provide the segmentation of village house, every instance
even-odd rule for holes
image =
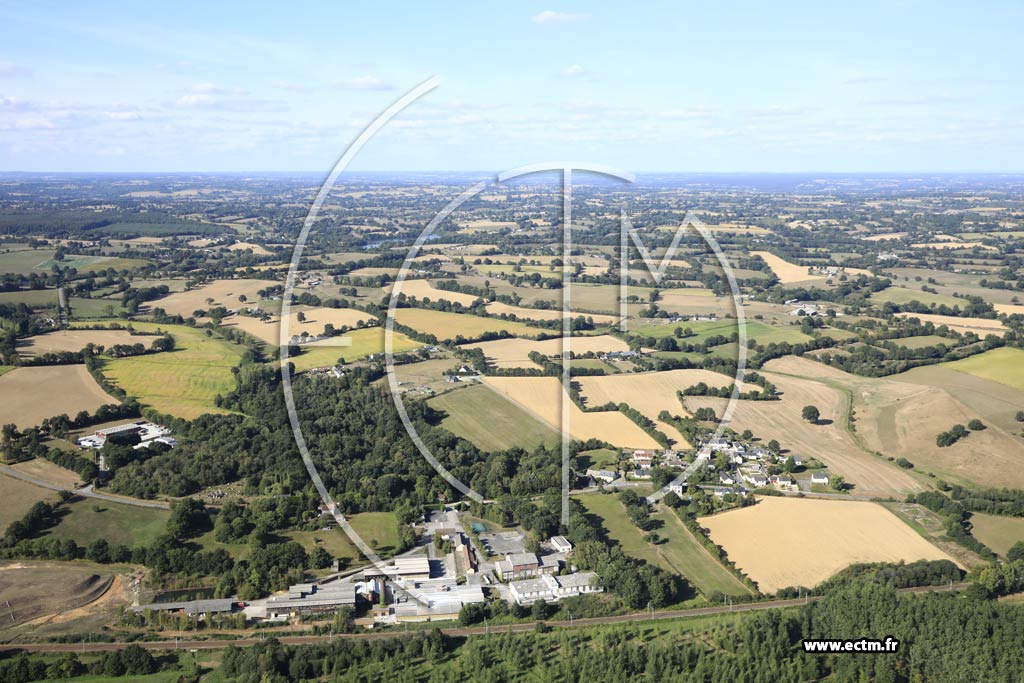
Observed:
[[[823,471],[811,473],[811,484],[818,484],[827,485],[830,480],[828,473]]]

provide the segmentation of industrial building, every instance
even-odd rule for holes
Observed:
[[[581,572],[574,574],[560,576],[544,575],[538,578],[509,582],[510,595],[518,605],[528,605],[539,600],[550,601],[557,601],[563,598],[604,591],[595,572]]]

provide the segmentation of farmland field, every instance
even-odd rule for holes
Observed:
[[[760,498],[756,505],[700,519],[700,524],[709,529],[712,540],[724,547],[736,565],[756,582],[762,592],[773,593],[787,586],[813,587],[853,563],[954,559],[929,543],[882,506],[869,502],[773,497]]]
[[[873,454],[858,441],[869,428],[866,407],[856,402],[858,429],[855,434],[847,428],[846,421],[853,394],[851,386],[873,387],[878,385],[878,380],[863,380],[804,358],[787,357],[771,361],[760,372],[782,391],[781,401],[738,401],[730,427],[739,431],[750,429],[761,440],[775,439],[794,455],[813,455],[856,486],[855,492],[859,494],[886,496],[902,496],[909,492],[922,490],[923,486],[914,476]],[[686,407],[692,412],[701,407],[711,407],[721,416],[727,399],[686,397]],[[821,424],[810,424],[801,417],[802,406],[817,405],[825,422]],[[901,395],[896,386],[894,397],[878,404],[885,405],[908,406],[905,402],[895,403]],[[884,447],[885,454],[902,455],[888,440]],[[912,421],[901,422],[909,431],[920,428]],[[889,412],[879,411],[875,419],[884,420]],[[903,394],[915,393],[903,387]]]
[[[395,321],[423,333],[433,335],[441,340],[452,340],[459,336],[469,340],[477,338],[486,333],[496,333],[504,331],[514,336],[534,337],[547,331],[540,328],[530,327],[520,322],[507,321],[496,318],[487,318],[478,316],[415,308],[398,308],[395,312]]]
[[[659,323],[647,326],[637,325],[629,328],[634,334],[658,338],[674,336],[676,328],[689,329],[693,332],[693,336],[681,338],[681,341],[693,344],[700,343],[712,336],[722,336],[729,337],[738,331],[738,321],[734,319],[725,319],[721,320],[697,322],[693,321],[674,323]],[[748,340],[752,339],[765,346],[772,343],[799,343],[810,339],[796,326],[774,326],[755,320],[746,320],[746,332]]]
[[[498,368],[535,368],[540,367],[528,358],[529,353],[534,351],[550,357],[558,357],[561,353],[562,337],[542,340],[529,340],[516,338],[495,340],[465,345],[471,349],[478,348],[482,350],[489,363]],[[609,335],[597,335],[599,336],[571,337],[569,344],[572,352],[578,356],[589,352],[628,351],[628,344],[620,339]]]
[[[22,429],[39,424],[43,419],[64,413],[73,416],[83,410],[91,412],[102,405],[118,403],[118,401],[102,390],[83,364],[55,366],[21,367],[0,376],[0,394],[6,398],[0,402],[0,424],[14,423]],[[17,396],[20,400],[9,400]]]
[[[21,518],[29,509],[35,503],[43,500],[53,502],[57,497],[57,492],[5,475],[0,475],[0,499],[4,500],[0,510],[0,528],[5,529],[14,521]]]
[[[917,318],[923,323],[931,322],[936,326],[944,325],[960,333],[973,332],[982,338],[989,334],[995,334],[1001,336],[1006,332],[1007,328],[1002,322],[994,319],[958,317],[943,315],[902,312],[895,315],[907,318]]]
[[[384,352],[385,329],[380,326],[362,329],[354,330],[332,339],[301,345],[302,353],[294,357],[289,357],[290,362],[294,363],[296,370],[300,372],[315,368],[337,365],[339,357],[348,362],[353,362],[369,355]],[[395,330],[393,334],[393,352],[397,354],[419,348],[422,344]],[[339,341],[346,338],[351,339],[351,345],[345,346],[338,345]]]
[[[251,279],[214,280],[213,282],[186,291],[170,293],[167,297],[146,303],[147,309],[162,308],[169,315],[180,315],[187,318],[192,316],[196,309],[206,309],[216,306],[222,306],[228,309],[238,309],[243,305],[250,305],[259,301],[257,291],[279,284],[272,281]],[[246,304],[239,301],[239,296],[246,296]],[[212,303],[208,303],[206,299],[213,299]]]
[[[877,303],[890,302],[896,304],[905,304],[915,300],[926,305],[945,305],[950,307],[957,306],[963,307],[967,302],[952,296],[937,294],[900,287],[890,287],[884,290],[872,294],[870,298],[872,302]]]
[[[288,330],[290,336],[299,335],[305,332],[312,336],[319,336],[323,334],[325,325],[330,324],[339,329],[344,326],[354,327],[362,321],[374,318],[369,314],[355,309],[318,307],[293,306],[290,311]],[[223,322],[223,327],[236,327],[273,346],[279,346],[281,329],[280,318],[276,316],[267,322],[251,316],[237,315],[228,318]],[[299,323],[298,316],[301,311],[305,317],[305,322]]]
[[[588,513],[599,517],[608,533],[609,538],[618,544],[626,555],[640,559],[671,573],[679,573],[658,551],[657,547],[644,540],[642,531],[633,524],[620,501],[615,494],[587,493],[576,496]]]
[[[962,360],[941,364],[945,367],[955,371],[969,374],[1001,383],[1019,390],[1024,390],[1024,350],[1014,348],[1004,347],[995,349]]]
[[[63,351],[78,352],[90,343],[108,348],[116,344],[129,344],[142,343],[148,348],[157,337],[142,335],[134,335],[125,330],[93,330],[72,329],[55,331],[18,340],[19,353],[26,356],[34,356],[46,353]]]
[[[658,551],[673,568],[696,586],[701,593],[707,596],[717,593],[728,595],[749,595],[751,590],[702,546],[671,508],[661,504],[652,514],[652,519],[663,522],[663,526],[656,531],[666,541],[657,546]]]
[[[0,292],[0,304],[10,304],[23,303],[32,307],[51,307],[56,308],[57,304],[57,289],[36,289],[34,290],[27,290]]]
[[[658,443],[623,414],[617,411],[591,413],[580,410],[563,391],[560,381],[554,377],[485,377],[483,381],[489,387],[555,429],[561,431],[561,410],[564,403],[570,418],[570,432],[573,438],[581,440],[596,438],[620,447],[645,448],[658,449]]]
[[[86,546],[98,539],[105,539],[112,545],[122,544],[131,547],[151,544],[164,530],[171,513],[166,510],[81,498],[63,506],[67,511],[57,526],[47,533],[54,538],[75,540],[80,546]]]
[[[472,306],[480,298],[470,294],[444,290],[433,287],[429,280],[423,279],[415,279],[402,282],[398,290],[401,295],[422,300],[439,301],[448,301],[466,306]],[[390,285],[384,289],[390,293],[395,291],[397,285]]]
[[[1007,552],[1017,542],[1024,541],[1024,518],[1011,517],[978,513],[971,513],[970,522],[973,526],[972,535],[999,555],[1005,558]]]
[[[510,305],[499,302],[491,302],[486,305],[487,311],[492,315],[498,316],[503,315],[515,315],[518,319],[539,320],[560,320],[563,314],[560,308],[552,309],[536,309]],[[588,313],[581,313],[573,311],[572,317],[584,316],[593,319],[595,324],[610,324],[616,322],[616,316]]]
[[[579,382],[581,395],[586,406],[600,406],[610,402],[617,404],[624,402],[655,422],[657,429],[665,434],[681,448],[693,447],[674,427],[657,419],[663,409],[674,415],[685,415],[685,411],[675,393],[701,382],[711,387],[732,386],[735,379],[722,374],[706,370],[679,370],[662,372],[628,373],[619,375],[591,376],[576,377],[574,381]]]
[[[205,413],[226,412],[214,405],[214,398],[219,394],[227,394],[235,388],[234,376],[231,369],[239,363],[242,351],[240,346],[215,337],[207,337],[202,330],[178,325],[160,325],[152,323],[132,322],[133,328],[144,331],[164,330],[174,337],[177,346],[173,351],[134,357],[104,360],[103,373],[111,383],[118,386],[145,405],[175,416],[190,419]]]
[[[772,271],[778,278],[781,283],[786,284],[800,282],[823,281],[829,278],[822,275],[811,275],[809,272],[809,267],[791,263],[767,251],[752,251],[751,254],[761,257],[767,264]]]
[[[485,451],[498,451],[518,447],[531,451],[539,445],[554,447],[560,442],[559,432],[535,418],[512,402],[500,396],[488,387],[479,385],[461,389],[456,389],[429,400],[431,407],[448,413],[440,425],[451,432],[468,440]]]

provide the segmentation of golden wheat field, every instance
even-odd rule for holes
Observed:
[[[486,309],[492,315],[515,315],[518,319],[537,320],[558,320],[562,318],[562,311],[558,309],[536,309],[510,305],[499,302],[491,302],[486,305]],[[574,312],[573,316],[582,316],[593,319],[595,324],[613,324],[618,320],[615,316],[586,313],[578,313]]]
[[[482,349],[489,363],[498,368],[537,368],[538,366],[529,359],[529,352],[536,351],[547,356],[556,357],[560,355],[562,338],[556,338],[541,340],[510,338],[465,345],[469,348],[477,348]],[[588,352],[628,351],[628,346],[624,341],[608,335],[581,337],[570,337],[570,347],[572,352],[578,356]]]
[[[0,403],[0,424],[13,423],[22,429],[39,424],[43,419],[65,413],[71,417],[83,410],[92,412],[102,405],[119,403],[116,399],[104,392],[90,374],[84,365],[57,365],[55,366],[19,367],[0,376],[0,396],[5,397]]]
[[[108,348],[116,344],[130,344],[141,343],[148,347],[157,338],[153,336],[134,335],[125,330],[90,330],[73,329],[69,330],[59,330],[18,340],[18,349],[20,354],[30,356],[62,351],[75,352],[79,351],[91,343]]]
[[[588,413],[579,409],[563,391],[560,381],[554,377],[484,377],[482,382],[538,419],[560,431],[562,426],[561,419],[563,404],[568,411],[570,422],[569,432],[574,439],[582,440],[597,438],[619,447],[655,449],[660,448],[658,443],[624,415],[616,411]]]
[[[702,382],[712,387],[733,386],[733,378],[712,371],[695,369],[681,369],[662,372],[634,373],[599,376],[583,376],[575,378],[587,406],[599,406],[610,402],[617,403],[624,402],[655,422],[658,429],[683,448],[693,447],[673,426],[657,419],[663,409],[674,415],[689,415],[678,399],[676,392]]]
[[[173,293],[161,299],[149,302],[148,309],[161,308],[168,314],[190,317],[196,309],[206,309],[216,306],[222,306],[229,309],[238,309],[247,304],[239,301],[239,296],[245,296],[249,305],[258,301],[257,291],[273,286],[278,283],[266,280],[246,279],[227,279],[214,281],[188,291]],[[212,303],[207,301],[212,298]]]
[[[428,280],[423,279],[405,280],[397,287],[399,293],[411,298],[426,299],[433,301],[448,301],[466,306],[471,306],[480,298],[466,293],[445,291],[434,287]],[[384,289],[389,293],[393,292],[397,286],[392,284]]]
[[[757,505],[699,519],[701,525],[709,530],[712,540],[723,547],[738,567],[757,583],[763,593],[773,593],[784,587],[795,586],[813,587],[852,563],[930,560],[955,560],[928,542],[881,505],[872,502],[767,497],[759,499]]]
[[[327,324],[331,324],[337,329],[348,327],[356,327],[359,323],[374,318],[369,314],[355,309],[295,306],[291,308],[288,330],[289,336],[300,335],[305,332],[314,337],[322,335]],[[235,327],[248,333],[269,344],[276,346],[280,344],[280,318],[275,316],[268,322],[249,316],[238,315],[225,319],[223,327]],[[300,311],[304,316],[306,321],[300,323],[298,319]]]
[[[982,337],[988,334],[1002,335],[1006,332],[1007,328],[1001,321],[993,319],[977,318],[972,318],[931,314],[900,312],[897,316],[909,318],[919,318],[923,323],[930,322],[937,326],[944,325],[960,333],[973,332]]]

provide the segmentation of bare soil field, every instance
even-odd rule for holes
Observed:
[[[733,379],[722,374],[706,370],[691,369],[662,372],[634,373],[600,376],[581,376],[574,379],[579,384],[585,404],[589,406],[599,406],[611,402],[616,404],[624,402],[654,421],[658,429],[683,448],[693,447],[673,426],[659,420],[658,416],[664,409],[673,415],[687,415],[675,393],[701,382],[713,387],[732,386]]]
[[[84,365],[21,367],[0,376],[0,395],[6,398],[0,402],[0,424],[14,423],[22,429],[39,424],[43,419],[64,413],[72,417],[82,410],[93,412],[101,405],[118,403],[116,399],[104,392],[91,376]],[[16,402],[9,397],[20,397]]]
[[[319,336],[323,334],[325,325],[330,324],[339,329],[344,326],[355,327],[361,322],[371,319],[371,315],[355,309],[318,307],[293,306],[290,313],[288,331],[290,335],[300,335],[305,331],[311,336]],[[279,346],[281,329],[280,318],[276,316],[266,322],[250,316],[236,315],[225,320],[223,327],[236,327],[273,346]],[[305,322],[299,323],[298,316],[300,312],[305,316]]]
[[[563,391],[559,380],[554,377],[484,377],[484,384],[518,405],[532,415],[560,432],[563,404],[570,417],[570,433],[574,439],[585,440],[591,438],[601,439],[618,447],[657,449],[660,445],[621,412],[602,412],[588,413],[579,409]]]
[[[95,604],[108,602],[107,596],[120,598],[124,605],[128,603],[118,594],[121,583],[113,572],[95,567],[78,565],[74,563],[21,561],[0,563],[0,600],[9,601],[10,608],[5,616],[3,627],[16,626],[48,617],[57,618]]]
[[[762,592],[773,593],[784,587],[795,586],[813,587],[853,563],[929,560],[955,560],[928,542],[881,505],[869,502],[767,497],[756,505],[700,519],[700,523],[710,531],[711,538],[725,549],[739,568],[756,582]]]
[[[0,528],[6,529],[12,522],[19,519],[37,502],[45,500],[51,502],[57,499],[57,492],[8,476],[0,476],[0,497],[3,501],[3,505],[0,505]]]
[[[160,307],[168,314],[190,317],[196,309],[207,309],[213,306],[222,306],[229,309],[239,309],[243,304],[238,297],[244,295],[250,305],[260,300],[256,292],[274,285],[274,281],[249,279],[232,279],[230,280],[217,280],[188,291],[173,293],[163,298],[148,303],[148,309]],[[212,299],[213,303],[208,303],[206,299]]]
[[[133,335],[129,332],[124,330],[89,330],[71,329],[69,330],[60,330],[23,339],[18,340],[19,355],[30,357],[52,352],[78,352],[90,343],[103,346],[108,348],[116,344],[129,344],[142,343],[148,348],[157,337],[142,335]]]
[[[853,395],[851,376],[810,360],[790,356],[768,362],[761,373],[777,386],[782,395],[780,401],[738,401],[730,426],[737,431],[748,429],[765,442],[774,438],[794,455],[815,457],[855,486],[854,493],[865,495],[903,497],[906,493],[926,488],[912,474],[875,455],[857,439],[871,428],[861,403],[856,402],[858,432],[851,432],[846,425]],[[720,418],[727,403],[727,399],[686,397],[686,407],[692,411],[700,407],[713,407]],[[802,408],[807,405],[818,406],[823,420],[818,424],[809,423],[801,417]],[[901,455],[889,445],[881,452],[895,456]],[[934,443],[935,434],[927,436]]]
[[[465,347],[482,349],[489,363],[500,368],[539,368],[528,358],[530,351],[536,351],[544,355],[555,357],[561,354],[561,337],[537,341],[525,339],[512,338],[469,344]],[[571,337],[570,348],[574,354],[581,355],[588,352],[627,351],[629,346],[623,341],[609,335],[597,335],[599,336]]]
[[[931,322],[937,326],[944,325],[961,333],[973,332],[982,337],[991,334],[1002,336],[1007,331],[1007,327],[1001,321],[993,319],[960,317],[931,314],[900,312],[897,316],[908,318],[917,318],[923,322]]]

